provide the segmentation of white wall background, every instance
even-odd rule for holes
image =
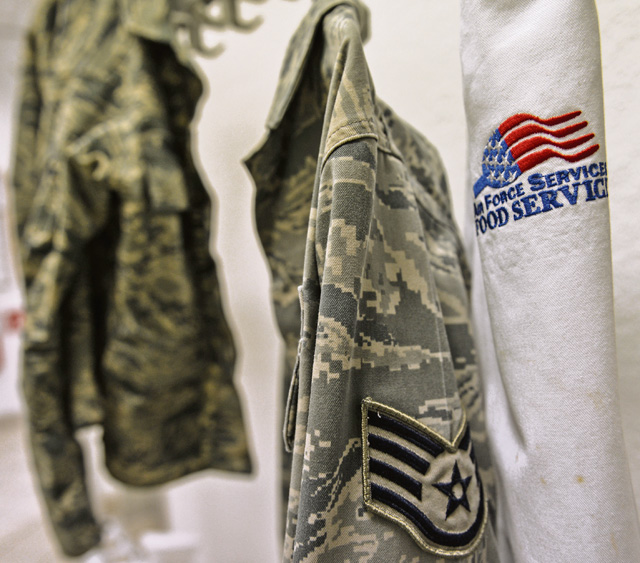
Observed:
[[[12,335],[3,330],[2,321],[5,313],[21,305],[22,298],[14,269],[16,264],[7,253],[11,245],[9,217],[6,211],[11,206],[7,183],[12,151],[11,147],[13,118],[15,114],[15,100],[18,93],[18,77],[21,55],[23,31],[28,22],[32,1],[22,3],[18,0],[0,0],[0,260],[4,263],[0,264],[0,272],[8,274],[7,279],[0,283],[0,344],[3,348],[5,359],[5,369],[0,368],[0,415],[17,411],[20,404],[16,382],[16,367],[19,360],[19,341],[16,335]]]
[[[267,269],[254,234],[252,214],[253,187],[240,161],[259,142],[288,40],[311,2],[271,0],[263,4],[243,4],[244,15],[264,14],[264,24],[252,34],[224,33],[206,38],[212,42],[222,41],[227,49],[218,59],[197,59],[210,84],[197,125],[197,148],[202,170],[215,194],[216,208],[214,245],[226,292],[228,314],[240,351],[236,377],[243,394],[258,472],[252,478],[230,478],[214,472],[193,476],[166,489],[172,527],[197,533],[202,541],[199,561],[232,563],[271,562],[279,559],[280,542],[276,504],[278,491],[277,458],[281,436],[277,421],[281,343],[277,335],[269,298]],[[640,85],[640,5],[634,0],[599,0],[604,74],[616,304],[620,375],[626,435],[637,494],[640,499],[640,384],[637,373],[640,362],[640,220],[640,205],[635,166],[639,158],[640,102],[637,92]],[[465,162],[465,128],[458,56],[458,3],[442,0],[368,0],[372,18],[372,37],[366,50],[378,94],[439,147],[448,170],[458,220],[464,218]],[[14,80],[16,33],[7,31],[17,17],[10,5],[24,13],[26,5],[18,0],[0,0],[0,61],[3,79],[0,83],[0,168],[8,166],[9,120]],[[0,409],[16,409],[13,401],[7,406],[1,397],[15,386],[15,367],[0,376]]]

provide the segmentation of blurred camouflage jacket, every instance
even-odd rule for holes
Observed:
[[[15,195],[26,285],[28,318],[25,335],[24,393],[28,409],[35,465],[54,528],[66,554],[80,554],[99,542],[99,528],[91,512],[83,472],[82,455],[73,430],[100,421],[104,429],[105,463],[113,476],[126,483],[139,486],[160,484],[206,467],[247,473],[250,465],[239,402],[232,380],[235,352],[222,309],[215,267],[209,252],[210,200],[192,160],[189,129],[202,88],[201,81],[172,46],[167,3],[154,0],[46,0],[40,7],[29,35],[14,175]]]
[[[263,145],[246,161],[257,185],[256,215],[258,228],[272,271],[274,304],[287,347],[288,364],[294,364],[286,415],[285,440],[293,452],[284,555],[286,561],[344,561],[409,562],[450,560],[497,562],[492,520],[494,479],[488,455],[483,406],[469,321],[468,274],[458,232],[454,222],[444,169],[434,148],[376,97],[363,52],[368,13],[357,0],[317,0],[290,42]]]

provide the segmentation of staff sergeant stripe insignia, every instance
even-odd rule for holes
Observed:
[[[450,441],[417,420],[393,408],[366,397],[362,404],[363,492],[365,505],[368,510],[395,523],[407,531],[423,550],[442,556],[462,556],[471,553],[482,539],[487,518],[486,500],[475,458],[468,425],[464,416],[455,438]]]
[[[413,496],[419,500],[422,498],[422,486],[421,482],[413,478],[409,475],[382,461],[372,458],[369,460],[369,470],[370,472],[381,476],[395,483],[403,488]]]
[[[373,434],[369,434],[369,447],[387,454],[408,465],[423,475],[425,474],[429,467],[430,463],[410,450],[392,441]]]
[[[369,411],[368,420],[370,426],[374,426],[394,433],[399,436],[403,436],[407,440],[411,442],[433,456],[438,456],[445,450],[442,446],[427,436],[415,430],[410,426],[388,416],[383,415],[378,412],[373,412]]]

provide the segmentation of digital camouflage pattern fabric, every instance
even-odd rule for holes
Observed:
[[[293,369],[285,417],[285,442],[293,450],[284,553],[284,561],[357,561],[431,562],[436,561],[497,562],[492,518],[495,481],[488,456],[482,399],[469,320],[469,278],[458,230],[454,223],[444,170],[435,148],[377,98],[362,49],[368,22],[367,8],[355,0],[317,0],[290,42],[269,120],[266,140],[246,162],[257,185],[256,208],[257,227],[272,271],[274,304],[287,348],[287,366]]]
[[[99,422],[103,425],[106,465],[115,478],[130,485],[157,485],[204,468],[250,472],[250,463],[238,397],[232,381],[235,351],[223,313],[215,266],[209,251],[210,199],[194,165],[191,154],[189,127],[203,89],[198,77],[173,46],[168,3],[149,0],[47,0],[39,7],[28,41],[14,174],[15,196],[26,286],[27,314],[25,337],[24,393],[28,409],[34,461],[49,515],[64,552],[79,555],[99,542],[100,531],[87,494],[81,449],[73,434],[78,427]]]

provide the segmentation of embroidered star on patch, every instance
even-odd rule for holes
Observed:
[[[471,511],[468,500],[467,493],[467,489],[472,478],[471,476],[470,476],[462,480],[461,476],[457,461],[455,461],[450,483],[437,483],[432,485],[439,490],[449,498],[446,513],[446,519],[460,506],[462,506],[469,512]],[[454,488],[459,485],[462,490],[461,496],[458,496],[454,490]]]
[[[423,550],[443,556],[461,556],[471,553],[482,538],[487,518],[487,505],[465,417],[453,441],[449,441],[427,426],[397,410],[367,398],[362,403],[363,472],[364,500],[367,509],[398,524],[407,531]]]

